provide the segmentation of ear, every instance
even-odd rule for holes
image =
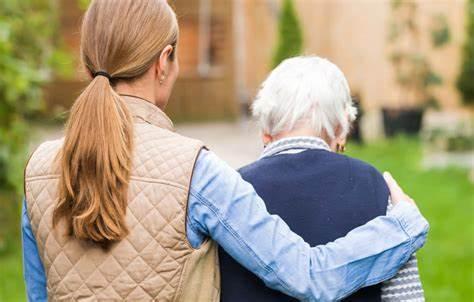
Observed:
[[[157,66],[157,75],[159,78],[163,76],[165,76],[166,77],[169,72],[171,61],[171,56],[173,52],[174,48],[172,45],[167,45],[163,50],[160,55],[158,59]]]
[[[338,125],[335,130],[336,139],[339,143],[343,143],[345,144],[347,140],[348,133],[344,133],[343,129],[341,125]]]
[[[269,144],[273,141],[273,137],[269,134],[265,133],[262,134],[262,139],[264,146],[268,145]]]

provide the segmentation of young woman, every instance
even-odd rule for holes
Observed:
[[[64,139],[43,143],[32,155],[25,172],[25,201],[22,221],[25,277],[29,299],[33,301],[49,300],[98,300],[219,301],[220,285],[216,242],[234,258],[258,276],[270,287],[302,300],[338,300],[356,289],[391,277],[413,252],[422,246],[426,238],[428,223],[395,183],[391,181],[394,201],[398,203],[389,215],[379,217],[329,245],[311,247],[289,229],[279,217],[270,215],[251,185],[204,147],[202,142],[173,133],[173,124],[163,112],[178,74],[178,26],[175,14],[165,0],[94,0],[90,5],[83,21],[81,43],[82,61],[93,80],[73,104]],[[358,244],[368,240],[373,243],[367,246]]]

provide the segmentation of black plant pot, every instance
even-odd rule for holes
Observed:
[[[398,109],[382,108],[383,116],[383,120],[386,137],[390,137],[400,133],[411,135],[415,135],[419,133],[421,129],[422,120],[424,111],[422,108],[404,109]]]

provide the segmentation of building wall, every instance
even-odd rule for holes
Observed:
[[[250,103],[259,86],[269,72],[271,59],[276,44],[278,15],[281,0],[170,0],[177,13],[181,30],[179,49],[181,73],[168,106],[168,113],[176,120],[219,119],[236,117],[238,113],[238,94],[241,102]],[[348,78],[353,94],[359,95],[366,110],[377,109],[383,106],[395,107],[414,105],[400,98],[400,89],[395,83],[393,69],[388,59],[390,48],[387,38],[390,14],[390,0],[294,0],[303,29],[305,53],[327,57],[341,68]],[[444,108],[457,108],[461,102],[455,84],[461,60],[461,46],[464,38],[465,0],[416,0],[420,5],[420,23],[425,27],[429,26],[429,16],[442,12],[446,15],[451,30],[451,42],[443,48],[435,51],[429,50],[427,38],[422,44],[436,72],[443,76],[445,84],[433,90]],[[88,82],[87,77],[79,66],[79,35],[82,12],[77,6],[77,1],[61,0],[61,30],[64,41],[72,51],[76,68],[73,78],[58,78],[46,89],[48,104],[68,107]],[[211,69],[204,73],[199,68],[202,56],[200,23],[202,4],[207,1],[211,11],[211,33],[209,50],[212,54]],[[236,11],[240,14],[240,25],[236,26]]]
[[[342,69],[349,81],[353,94],[359,95],[366,109],[376,109],[384,106],[397,107],[415,105],[405,100],[400,100],[400,88],[395,84],[393,68],[389,60],[390,44],[387,40],[391,10],[389,0],[294,0],[304,32],[304,46],[306,54],[315,54],[329,59]],[[460,98],[455,85],[461,61],[461,48],[464,36],[465,0],[416,0],[419,4],[420,25],[425,29],[430,26],[430,16],[441,12],[446,15],[451,34],[451,41],[440,50],[430,50],[427,29],[421,48],[427,53],[435,71],[444,78],[445,84],[432,90],[444,108],[457,108],[460,104]],[[279,0],[244,0],[246,15],[246,53],[247,59],[246,70],[246,87],[248,95],[254,95],[258,87],[269,71],[272,52],[276,43]]]
[[[209,43],[203,42],[200,29],[200,13],[202,19],[202,1],[175,0],[170,2],[177,12],[180,29],[179,55],[180,59],[180,76],[176,84],[167,109],[169,114],[177,120],[203,120],[236,118],[238,111],[234,79],[233,15],[232,1],[207,0],[210,11],[210,30]],[[205,48],[209,53],[209,70],[205,72],[201,70],[200,66]],[[201,47],[200,43],[206,43],[204,51]]]
[[[173,120],[199,120],[236,118],[238,111],[234,81],[234,56],[232,18],[232,2],[218,0],[169,0],[170,5],[175,8],[180,26],[180,40],[178,44],[178,51],[180,59],[180,74],[166,110]],[[76,0],[60,0],[61,35],[74,60],[73,65],[74,72],[72,77],[58,77],[45,89],[47,105],[51,108],[58,107],[69,108],[75,99],[90,80],[80,65],[79,55],[80,39],[80,28],[83,12],[79,7]],[[199,72],[199,66],[203,54],[201,47],[200,15],[201,5],[205,1],[209,4],[211,25],[209,39],[203,50],[209,53],[211,68],[206,72]]]

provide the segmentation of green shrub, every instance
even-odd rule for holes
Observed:
[[[272,64],[273,69],[285,59],[301,54],[303,44],[303,40],[301,28],[294,5],[292,0],[284,0],[279,17],[278,34],[278,42],[276,50],[273,57]]]
[[[443,84],[443,78],[433,69],[432,64],[425,52],[418,47],[422,38],[426,34],[423,29],[419,16],[419,3],[415,1],[411,1],[391,0],[391,14],[388,40],[392,45],[389,58],[392,64],[395,74],[397,84],[401,90],[401,101],[407,102],[407,105],[420,103],[424,107],[431,107],[438,108],[439,104],[433,93],[431,87],[438,86]],[[443,47],[450,42],[451,36],[450,29],[446,17],[443,13],[430,16],[432,24],[428,29],[431,36],[431,43],[430,47],[433,51]]]
[[[57,21],[56,10],[57,1],[51,0],[1,0],[0,6],[0,121],[0,252],[6,248],[8,240],[18,230],[19,205],[21,200],[23,171],[27,154],[27,146],[30,130],[26,122],[27,117],[41,109],[42,105],[42,85],[51,78],[56,52],[54,45],[57,45]]]
[[[457,83],[458,88],[462,95],[464,103],[474,105],[474,0],[469,0],[468,4],[467,17],[467,33],[463,56],[463,63],[461,68],[461,72],[459,77]]]

